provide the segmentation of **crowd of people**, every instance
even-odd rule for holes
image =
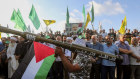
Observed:
[[[70,44],[74,43],[74,42],[77,38],[81,39],[85,41],[85,46],[94,49],[107,53],[115,55],[121,55],[123,58],[123,62],[121,63],[111,61],[94,56],[91,56],[89,52],[89,54],[82,53],[84,52],[78,53],[74,52],[64,48],[56,47],[55,45],[45,42],[39,42],[45,45],[55,49],[55,55],[56,59],[51,68],[49,73],[47,77],[47,79],[109,79],[116,79],[114,78],[121,79],[140,79],[140,33],[136,28],[132,31],[130,31],[130,29],[126,30],[126,34],[120,34],[119,31],[115,31],[114,29],[109,29],[109,33],[105,32],[105,30],[100,30],[100,33],[95,30],[91,30],[87,29],[82,32],[78,33],[73,32],[69,33],[67,33],[64,29],[64,31],[61,35],[60,31],[58,31],[53,34],[52,30],[51,32],[43,33],[37,34],[47,39],[50,39],[63,42],[66,42]],[[0,73],[1,77],[2,75],[6,78],[11,78],[13,74],[16,70],[30,47],[32,43],[32,40],[24,39],[23,37],[17,36],[12,36],[10,37],[3,37],[1,38],[0,47]]]

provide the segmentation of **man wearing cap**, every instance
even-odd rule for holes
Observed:
[[[17,68],[13,68],[13,65],[17,65],[15,67],[19,66],[17,64],[19,63],[13,64],[11,63],[14,62],[16,62],[16,60],[14,61],[13,60],[15,56],[14,55],[17,44],[16,41],[18,40],[14,37],[11,37],[10,40],[9,46],[7,50],[7,54],[8,64],[8,78],[11,78],[13,74],[16,69]]]
[[[71,59],[71,51],[70,51],[67,49],[65,49],[65,56],[69,59]],[[67,43],[71,44],[73,40],[73,38],[71,37],[67,37],[66,40]]]
[[[66,49],[64,49],[65,55],[67,59],[71,62],[73,61],[71,60],[72,58],[72,52],[70,50]],[[64,79],[69,79],[69,74],[67,70],[64,70]],[[72,44],[73,38],[71,37],[67,37],[66,40],[67,43]]]

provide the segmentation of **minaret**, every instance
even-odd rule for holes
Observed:
[[[101,29],[102,31],[102,24],[103,23],[99,22],[99,33],[100,31]]]

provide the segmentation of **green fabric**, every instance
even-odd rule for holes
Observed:
[[[47,35],[46,38],[49,39],[51,37]]]
[[[7,41],[4,43],[8,43],[7,44],[11,42]]]
[[[78,38],[82,39],[80,38],[82,38],[81,34]]]
[[[94,21],[94,8],[92,3],[92,7],[91,12],[92,18],[91,23],[95,22]]]
[[[86,19],[85,8],[83,4],[83,11],[82,11],[84,19],[84,25],[86,23]]]
[[[36,12],[34,6],[32,4],[32,8],[30,12],[29,17],[33,24],[36,29],[38,30],[40,26],[40,22]]]
[[[83,11],[82,11],[84,19],[84,23],[81,28],[77,31],[78,33],[83,31],[84,30],[85,22],[86,24],[86,19],[85,8],[83,4]]]
[[[19,17],[24,24],[23,30],[25,31],[27,28],[24,21],[22,16],[20,10],[18,9],[17,13]]]
[[[17,15],[16,11],[14,10],[11,17],[11,21],[15,22]]]
[[[24,23],[21,19],[20,16],[18,16],[17,12],[14,10],[11,17],[11,21],[15,22],[17,24],[13,27],[18,29],[20,30],[23,31],[25,30]]]
[[[55,59],[54,55],[52,55],[44,59],[43,63],[42,64],[35,77],[35,79],[46,79],[47,76],[49,71],[50,71],[50,69]]]
[[[68,27],[70,27],[69,20],[69,15],[68,6],[67,8],[66,19],[66,23]]]
[[[87,38],[85,36],[85,32],[84,34],[80,35],[78,38],[82,39],[83,38]]]
[[[9,38],[11,36],[7,33],[6,33]]]
[[[81,36],[85,38],[86,38],[85,33]]]

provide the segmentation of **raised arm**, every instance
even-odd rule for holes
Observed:
[[[79,65],[77,64],[74,65],[70,63],[68,59],[67,59],[62,51],[62,48],[60,47],[56,47],[55,54],[58,54],[59,55],[61,59],[65,69],[69,72],[75,72],[80,70],[81,69]]]

